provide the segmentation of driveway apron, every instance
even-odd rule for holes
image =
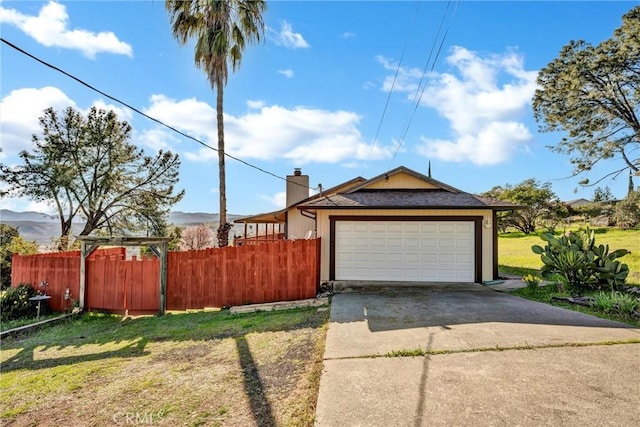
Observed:
[[[576,312],[526,300],[495,291],[479,284],[441,284],[424,287],[386,287],[373,292],[342,293],[333,295],[316,416],[316,426],[400,426],[467,425],[472,426],[597,425],[640,426],[640,329]]]

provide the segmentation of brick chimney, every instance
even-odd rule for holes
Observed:
[[[302,175],[301,168],[295,168],[293,175],[287,175],[286,194],[286,206],[288,207],[309,197],[309,175]]]

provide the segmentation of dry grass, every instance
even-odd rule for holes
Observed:
[[[44,425],[102,426],[106,425],[155,424],[178,426],[313,426],[328,313],[315,308],[232,316],[227,312],[182,314],[133,319],[94,315],[46,329],[24,338],[8,339],[2,343],[1,357],[0,396],[2,403],[2,424],[15,426]]]

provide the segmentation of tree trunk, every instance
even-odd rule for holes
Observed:
[[[61,231],[61,235],[58,241],[57,246],[57,250],[60,252],[67,251],[69,248],[69,237],[70,239],[72,221],[60,218]]]
[[[218,150],[219,185],[219,226],[217,230],[218,247],[224,247],[228,246],[228,237],[231,226],[227,223],[226,194],[225,158],[224,143],[223,103],[223,96],[224,86],[222,78],[218,78],[216,86],[217,90],[217,103],[216,107],[217,111]]]

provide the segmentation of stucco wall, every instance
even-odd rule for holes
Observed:
[[[340,209],[342,210],[319,210],[317,217],[317,236],[321,238],[321,272],[320,270],[321,281],[328,281],[330,277],[329,273],[330,269],[329,263],[330,259],[330,216],[439,216],[437,217],[448,216],[452,217],[461,216],[483,216],[482,239],[482,281],[493,280],[493,232],[492,211],[479,209],[459,210],[363,210]],[[490,226],[486,227],[483,220],[488,220]]]

